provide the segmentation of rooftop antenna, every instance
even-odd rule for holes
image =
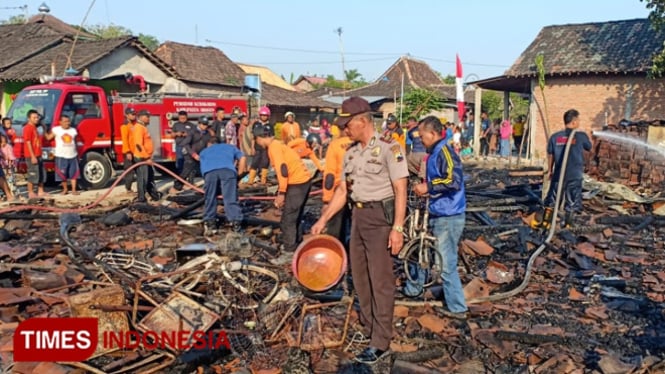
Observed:
[[[72,43],[71,49],[68,56],[67,55],[67,60],[65,66],[65,70],[62,74],[66,74],[66,72],[72,68],[71,63],[71,59],[78,39],[81,31],[86,20],[96,1],[97,0],[92,0],[92,1],[82,21],[77,30],[76,34]],[[41,8],[46,4],[42,4]]]
[[[339,38],[340,47],[341,59],[343,73],[342,76],[342,81],[343,89],[342,94],[344,100],[345,98],[347,85],[346,84],[346,73],[344,55],[344,51],[342,37],[342,31],[343,33],[342,27],[338,27],[338,28],[334,30],[334,33],[338,34]]]
[[[38,11],[39,13],[43,15],[50,13],[50,9],[44,2],[39,6]]]

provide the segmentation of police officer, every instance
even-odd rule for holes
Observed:
[[[345,181],[338,186],[329,205],[312,229],[313,234],[321,233],[327,222],[347,204],[347,193],[350,194],[352,209],[352,223],[350,245],[350,257],[354,288],[357,292],[360,305],[360,320],[371,336],[369,346],[354,359],[359,362],[371,364],[377,361],[389,348],[392,332],[395,284],[391,254],[398,254],[403,245],[403,223],[405,219],[408,169],[401,146],[392,139],[385,139],[375,131],[369,103],[360,97],[351,97],[343,102],[338,125],[347,127],[346,131],[353,143],[345,153],[343,169]]]
[[[178,111],[178,121],[174,123],[172,128],[175,139],[176,149],[176,172],[181,173],[184,166],[185,156],[182,151],[184,145],[187,141],[187,135],[195,128],[194,124],[188,121],[188,113],[185,111]]]

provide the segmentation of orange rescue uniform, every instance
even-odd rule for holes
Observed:
[[[399,128],[394,131],[389,129],[384,132],[383,137],[385,139],[389,139],[391,138],[398,142],[404,151],[406,148],[406,131],[400,128]]]
[[[284,122],[281,127],[281,138],[284,143],[288,144],[291,140],[301,138],[301,130],[300,125],[296,122],[291,123],[287,122]]]
[[[152,157],[154,148],[153,147],[153,143],[147,128],[146,126],[139,122],[134,127],[132,131],[130,132],[131,136],[129,137],[130,141],[130,149],[134,157],[144,159],[148,159]]]
[[[319,171],[323,171],[323,168],[318,158],[315,153],[308,145],[306,139],[298,138],[293,140],[288,143],[288,147],[292,149],[302,158],[307,157],[311,159]]]
[[[128,122],[123,124],[120,128],[122,145],[122,151],[123,155],[125,154],[132,153],[131,149],[130,148],[130,136],[132,129],[133,126],[135,126],[135,123],[130,123]]]
[[[342,178],[342,166],[345,153],[348,148],[353,142],[349,137],[344,136],[339,138],[334,139],[330,142],[325,159],[325,164],[323,172],[323,194],[322,199],[324,203],[330,202],[334,194],[334,191],[339,184]]]
[[[307,183],[310,179],[310,173],[300,157],[296,152],[285,144],[279,141],[273,140],[268,147],[268,154],[271,164],[275,171],[278,181],[278,192],[285,193],[288,185]]]

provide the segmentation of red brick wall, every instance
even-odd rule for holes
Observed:
[[[546,79],[545,96],[547,107],[547,116],[551,134],[564,128],[563,115],[566,110],[573,108],[580,112],[581,124],[581,129],[587,131],[591,136],[591,131],[601,129],[605,122],[605,112],[608,116],[607,123],[615,124],[626,117],[626,103],[630,101],[632,109],[629,120],[633,121],[665,118],[665,80],[661,79],[655,80],[644,77],[628,76],[576,76]],[[534,151],[534,156],[539,159],[546,159],[546,141],[542,124],[545,108],[540,88],[536,86],[535,93],[537,104],[534,127],[536,136]]]
[[[665,158],[659,153],[641,146],[604,138],[596,138],[591,156],[588,163],[588,171],[590,175],[602,181],[621,183],[633,187],[638,186],[655,190],[665,189]],[[626,128],[610,127],[607,131],[619,134],[623,138],[631,137],[646,142],[648,131],[648,127],[640,128],[634,126]]]

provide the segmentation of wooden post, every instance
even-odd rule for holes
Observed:
[[[503,112],[503,119],[510,119],[510,92],[508,91],[504,91],[504,100],[503,105],[504,103]]]
[[[482,94],[482,90],[479,86],[475,86],[475,90],[474,92],[475,96],[474,101],[474,124],[473,145],[473,149],[474,157],[479,157],[480,147],[480,136],[482,131],[481,126],[481,115]]]

